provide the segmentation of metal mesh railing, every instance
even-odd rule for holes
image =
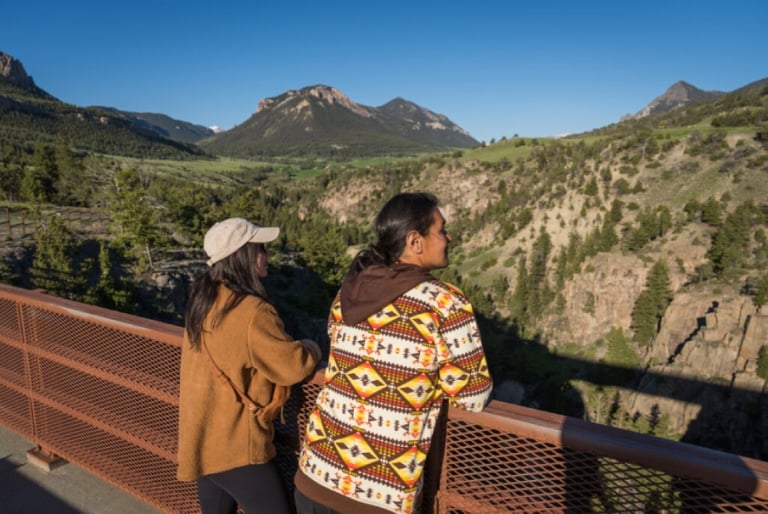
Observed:
[[[175,480],[178,386],[181,328],[12,287],[0,285],[0,422],[46,450],[77,464],[165,512],[198,513],[195,485]],[[597,512],[618,513],[768,512],[768,463],[642,435],[495,401],[480,415],[451,409],[442,417],[425,478],[425,511],[456,514],[509,512],[566,513]],[[286,425],[277,425],[278,463],[288,484],[296,468],[295,452],[302,429],[321,382],[321,374],[296,389],[285,411]]]
[[[195,485],[175,481],[178,387],[181,328],[15,288],[0,285],[0,423],[28,438],[48,453],[53,453],[79,465],[105,480],[133,494],[159,509],[169,512],[194,512],[198,510]]]
[[[439,512],[460,513],[530,512],[543,513],[555,512],[650,513],[768,512],[766,463],[720,452],[592,424],[583,421],[493,402],[487,412],[472,415],[453,411],[448,421]]]

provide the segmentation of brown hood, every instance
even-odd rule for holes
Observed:
[[[355,325],[383,308],[404,293],[420,283],[434,279],[428,270],[411,265],[398,264],[391,267],[380,265],[371,265],[359,273],[352,279],[347,278],[342,284],[340,292],[341,307],[344,323],[348,325]]]

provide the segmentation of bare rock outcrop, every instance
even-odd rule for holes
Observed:
[[[751,298],[723,284],[694,288],[681,286],[683,274],[671,269],[670,284],[675,293],[662,318],[658,334],[647,348],[637,348],[645,369],[636,379],[621,386],[621,406],[632,416],[640,416],[650,419],[657,413],[665,418],[666,429],[693,444],[724,449],[737,454],[768,457],[768,440],[761,427],[768,427],[768,404],[765,381],[756,375],[759,349],[768,344],[768,315],[759,313]],[[562,293],[568,302],[558,314],[549,314],[546,323],[548,341],[569,342],[588,347],[615,327],[622,328],[626,334],[631,334],[632,311],[638,294],[644,289],[649,265],[632,255],[600,254],[583,263],[581,272],[566,284]]]
[[[27,88],[34,88],[35,86],[33,79],[26,72],[21,62],[15,59],[11,56],[0,51],[0,78],[20,87]]]
[[[760,348],[768,343],[768,316],[758,313],[750,297],[734,293],[716,294],[712,291],[703,290],[698,292],[677,294],[665,313],[661,328],[649,351],[647,368],[636,390],[626,397],[629,411],[646,417],[655,409],[669,418],[672,430],[691,443],[722,448],[737,454],[767,455],[768,447],[762,429],[768,410],[765,380],[757,376],[757,356]]]
[[[626,334],[630,332],[632,310],[638,294],[644,287],[648,270],[639,258],[633,255],[621,255],[600,253],[587,261],[582,267],[583,271],[572,280],[566,282],[562,295],[568,301],[560,314],[550,314],[542,326],[550,327],[549,338],[554,341],[571,342],[581,345],[589,345],[605,335],[614,327],[623,329]]]

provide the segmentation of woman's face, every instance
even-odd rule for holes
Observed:
[[[268,274],[268,253],[266,248],[264,244],[259,244],[258,249],[256,261],[255,265],[256,265],[257,276],[261,279],[266,277]]]
[[[433,222],[427,235],[422,236],[422,266],[428,269],[438,269],[445,268],[448,264],[448,246],[451,240],[450,236],[445,229],[445,220],[439,209],[435,209],[433,213]]]
[[[432,214],[432,222],[427,233],[423,235],[414,230],[407,235],[403,252],[399,257],[398,262],[415,265],[430,270],[445,268],[448,264],[448,248],[451,238],[445,229],[445,220],[439,209],[435,209]]]

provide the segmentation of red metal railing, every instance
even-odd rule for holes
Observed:
[[[198,512],[195,486],[175,481],[178,377],[181,328],[0,284],[0,423],[39,445],[43,451],[59,455],[166,512]],[[448,411],[430,457],[425,488],[426,512],[454,513],[539,512],[768,512],[768,463],[494,401],[483,413],[473,414],[455,410]],[[295,469],[295,450],[307,413],[320,386],[319,373],[312,382],[296,388],[286,411],[287,424],[278,426],[279,464],[288,482]]]

